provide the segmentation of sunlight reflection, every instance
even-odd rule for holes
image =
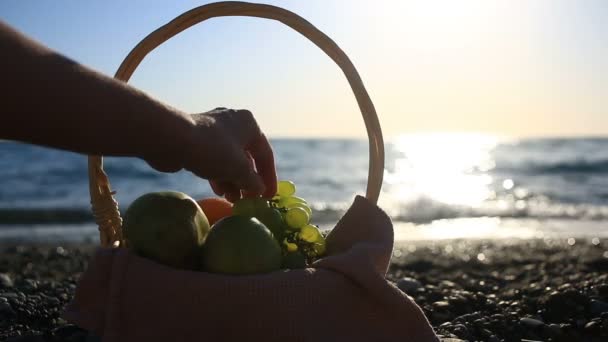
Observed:
[[[467,239],[490,238],[538,238],[542,237],[542,233],[533,224],[527,225],[515,225],[511,222],[504,222],[499,218],[483,217],[485,218],[466,218],[443,220],[436,220],[428,224],[423,225],[403,224],[397,224],[395,231],[395,240],[427,240],[450,239]]]
[[[426,224],[418,224],[399,222],[394,222],[395,241],[437,240],[448,239],[531,239],[557,239],[562,240],[571,245],[579,242],[572,237],[571,220],[545,220],[487,217],[478,218],[463,218],[435,220]],[[599,244],[601,239],[608,238],[608,234],[602,221],[582,220],[577,222],[577,234],[581,237],[587,236],[591,244]]]
[[[490,186],[494,179],[486,172],[492,169],[495,165],[490,153],[500,140],[495,137],[486,135],[468,134],[419,134],[401,136],[396,140],[395,147],[403,155],[395,160],[394,171],[386,173],[386,182],[389,186],[389,195],[402,202],[422,197],[428,198],[442,203],[472,206],[479,206],[484,201],[494,196]]]

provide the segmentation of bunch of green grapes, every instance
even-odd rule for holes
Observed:
[[[243,199],[236,202],[233,208],[233,215],[244,215],[256,218],[266,225],[280,244],[283,251],[283,268],[303,268],[318,258],[324,255],[326,248],[325,238],[317,226],[311,224],[312,210],[305,200],[299,197],[295,196],[296,190],[294,183],[289,181],[279,181],[276,195],[269,201],[261,198]]]
[[[271,205],[281,211],[287,228],[282,244],[286,258],[295,260],[305,258],[309,263],[324,255],[326,247],[325,239],[317,226],[311,224],[312,210],[305,200],[299,197],[295,196],[296,188],[293,182],[287,181],[279,181],[276,196],[271,200]]]

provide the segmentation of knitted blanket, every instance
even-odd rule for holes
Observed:
[[[310,268],[299,270],[283,270],[261,275],[231,276],[173,269],[137,256],[125,249],[100,248],[81,277],[73,300],[64,312],[64,318],[101,336],[104,342],[131,341],[402,341],[439,341],[422,311],[407,295],[385,280],[393,248],[393,228],[389,216],[359,195],[350,208],[327,238],[327,256],[314,263]]]

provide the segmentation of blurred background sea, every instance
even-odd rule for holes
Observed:
[[[566,238],[571,245],[584,238],[599,245],[599,239],[608,235],[608,138],[563,138],[507,139],[484,135],[462,134],[419,134],[401,136],[386,142],[386,165],[380,205],[393,219],[397,240],[417,240],[457,238]],[[12,142],[0,142],[0,242],[70,242],[97,241],[97,230],[90,215],[86,156],[78,154]],[[365,193],[368,165],[368,153],[366,140],[332,139],[273,139],[272,143],[275,153],[279,178],[296,182],[298,195],[308,200],[314,210],[312,221],[323,229],[330,229],[340,217],[356,195]],[[141,160],[129,158],[104,158],[104,165],[121,208],[125,209],[137,197],[150,191],[173,190],[182,191],[197,199],[213,195],[206,181],[197,178],[186,172],[167,174],[156,172]]]

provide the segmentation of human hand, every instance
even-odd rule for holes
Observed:
[[[217,195],[224,196],[230,201],[234,202],[242,197],[260,195],[267,197],[271,197],[276,193],[277,179],[272,148],[267,139],[260,129],[251,112],[244,110],[232,110],[224,108],[218,108],[208,112],[191,116],[194,121],[190,134],[186,134],[186,143],[177,150],[177,155],[160,157],[145,158],[151,166],[161,171],[172,172],[184,168],[203,178],[208,179],[213,190]]]

